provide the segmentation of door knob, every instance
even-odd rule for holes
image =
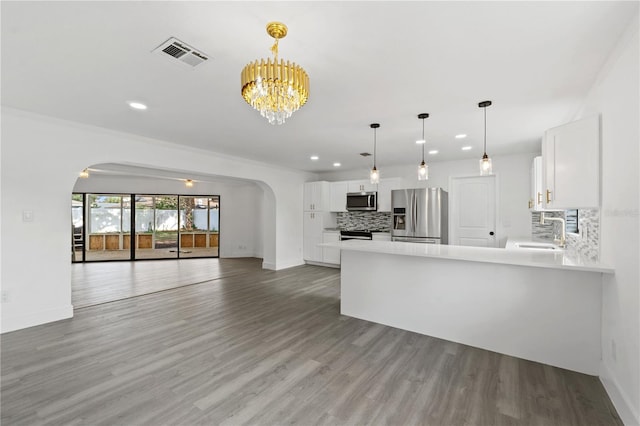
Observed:
[[[495,234],[494,231],[490,231],[489,234],[489,235],[493,236]]]

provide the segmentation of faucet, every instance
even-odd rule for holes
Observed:
[[[545,220],[550,221],[557,221],[561,223],[561,237],[559,241],[554,238],[554,243],[557,243],[559,247],[564,247],[566,242],[566,226],[565,219],[561,218],[549,217],[545,217],[545,212],[540,212],[540,225],[546,225]]]

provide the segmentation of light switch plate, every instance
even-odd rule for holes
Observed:
[[[33,211],[31,210],[23,210],[22,214],[22,218],[23,222],[32,222],[33,220]]]

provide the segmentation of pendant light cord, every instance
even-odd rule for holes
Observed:
[[[376,152],[377,142],[376,138],[377,130],[378,129],[374,128],[374,162],[373,166],[375,170],[376,166]]]
[[[486,107],[482,108],[484,109],[484,153],[486,156],[486,127],[487,129],[486,122]]]
[[[425,120],[426,119],[422,118],[422,141],[423,139],[422,148],[422,161],[424,164],[424,156],[426,141],[424,135],[424,126]]]

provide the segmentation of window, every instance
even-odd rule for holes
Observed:
[[[566,232],[568,233],[572,233],[579,234],[578,221],[578,212],[577,208],[572,210],[565,210]]]

